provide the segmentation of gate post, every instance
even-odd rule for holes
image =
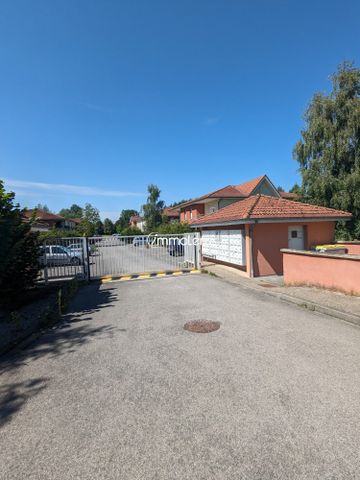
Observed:
[[[195,267],[196,269],[200,269],[201,267],[201,259],[200,242],[201,238],[199,232],[196,232],[195,235],[197,240],[195,248]]]
[[[90,265],[89,254],[88,241],[88,237],[83,237],[83,257],[84,271],[84,275],[87,281],[90,281],[91,277],[90,276]]]
[[[46,247],[47,243],[45,239],[43,246],[44,250],[44,279],[46,286],[48,283],[48,269],[47,260]]]

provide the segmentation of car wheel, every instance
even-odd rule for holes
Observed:
[[[72,257],[71,260],[71,265],[77,266],[80,265],[81,262],[79,258],[77,257]]]

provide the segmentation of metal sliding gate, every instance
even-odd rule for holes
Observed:
[[[111,236],[62,238],[48,240],[41,246],[41,278],[46,281],[50,279],[56,279],[76,276],[83,279],[97,279],[107,276],[129,275],[134,274],[168,272],[197,269],[200,265],[199,242],[199,233],[184,233],[186,234],[166,235],[156,234],[140,236]]]
[[[189,270],[199,267],[199,238],[197,233],[189,233],[178,235],[164,235],[103,237],[93,237],[88,239],[89,250],[92,252],[90,264],[90,274],[91,278],[100,278],[107,275],[119,275],[162,272],[166,271]]]

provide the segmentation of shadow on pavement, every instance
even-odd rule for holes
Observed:
[[[17,411],[21,409],[24,404],[31,398],[38,394],[46,387],[48,380],[47,378],[36,378],[23,382],[11,383],[0,386],[0,428],[10,421]]]
[[[67,312],[58,323],[48,329],[35,340],[23,349],[11,352],[0,358],[0,383],[1,381],[1,373],[8,372],[13,373],[19,367],[44,356],[55,357],[74,351],[83,345],[94,339],[112,335],[116,329],[112,326],[108,325],[92,325],[92,314],[106,308],[113,307],[112,303],[116,300],[116,296],[111,288],[107,289],[100,289],[100,285],[92,284],[82,288],[70,305]]]

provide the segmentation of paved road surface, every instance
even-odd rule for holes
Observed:
[[[101,246],[98,249],[98,253],[90,257],[91,263],[90,269],[93,277],[111,274],[117,275],[119,274],[147,272],[179,269],[183,268],[184,256],[175,257],[170,255],[165,247],[160,247],[152,246],[150,249],[143,246],[134,247],[132,244],[124,246],[109,246],[105,247]]]
[[[113,284],[100,288],[93,284],[81,291],[66,320],[25,350],[2,363],[5,370],[1,377],[0,479],[8,480],[97,479],[135,480],[286,479],[323,480],[356,479],[360,477],[360,400],[360,332],[359,328],[248,292],[205,275],[190,276]],[[211,334],[193,334],[183,330],[183,323],[195,319],[221,320],[221,329]]]

